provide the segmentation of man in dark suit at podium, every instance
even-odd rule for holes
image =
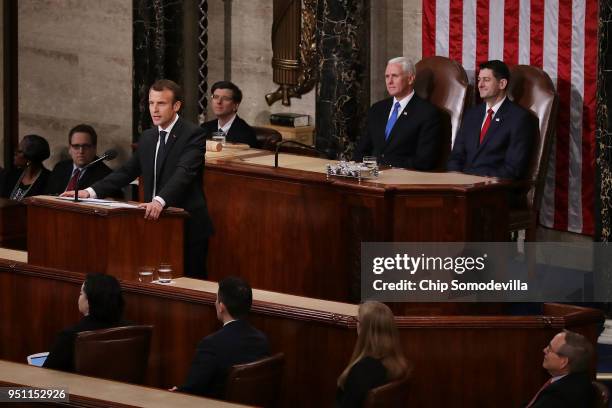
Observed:
[[[105,197],[142,175],[145,202],[139,205],[145,209],[145,219],[157,220],[164,208],[170,206],[186,209],[190,216],[185,222],[184,257],[186,276],[202,278],[206,278],[206,260],[208,245],[208,238],[213,232],[212,223],[209,216],[202,186],[202,177],[204,162],[205,143],[203,130],[194,124],[179,117],[182,95],[181,88],[172,81],[163,79],[155,82],[149,90],[149,109],[154,127],[143,132],[138,141],[138,148],[125,164],[103,179],[85,190],[79,192],[79,197]],[[63,194],[71,197],[70,191]]]
[[[465,113],[460,130],[457,134],[447,167],[448,171],[455,171],[478,175],[512,179],[518,179],[524,176],[530,157],[531,147],[537,127],[535,119],[530,112],[511,101],[506,96],[507,86],[510,79],[510,72],[506,64],[498,60],[492,60],[481,64],[478,76],[478,90],[483,103],[472,108]]]
[[[60,194],[68,190],[74,190],[78,181],[80,189],[85,189],[110,174],[113,171],[103,162],[99,162],[91,167],[86,169],[82,168],[97,158],[97,134],[92,126],[85,124],[79,124],[71,129],[69,133],[69,146],[68,151],[71,157],[71,159],[61,161],[56,164],[48,178],[46,193],[51,195],[56,194]],[[120,190],[112,196],[121,196]]]
[[[247,282],[237,277],[227,277],[220,282],[215,306],[218,319],[222,322],[223,326],[220,330],[204,338],[199,344],[186,381],[182,386],[172,388],[171,391],[178,391],[216,398],[224,398],[226,379],[230,368],[235,365],[253,362],[266,357],[270,354],[268,339],[264,334],[250,325],[246,320],[252,304],[252,291]]]
[[[353,159],[360,162],[364,156],[376,156],[379,164],[418,170],[431,170],[435,166],[441,140],[440,129],[440,117],[435,106],[416,95],[414,91],[415,71],[413,63],[405,57],[400,57],[389,60],[385,73],[385,81],[387,90],[391,98],[377,102],[369,109],[366,130],[359,141]]]
[[[202,125],[206,132],[206,137],[211,139],[213,132],[224,132],[227,142],[247,144],[253,148],[259,147],[257,141],[254,129],[245,121],[237,115],[237,111],[242,99],[242,92],[235,84],[229,81],[221,81],[214,83],[211,89],[211,103],[216,119],[206,122]]]

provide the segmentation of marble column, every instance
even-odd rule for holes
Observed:
[[[332,156],[339,157],[350,157],[359,134],[365,123],[365,114],[369,104],[369,23],[366,0],[321,0],[317,12],[317,18],[319,45],[319,74],[320,82],[317,90],[316,113],[316,147]]]
[[[151,121],[148,109],[148,89],[155,80],[163,78],[170,79],[182,85],[183,58],[182,45],[183,6],[182,1],[172,0],[133,0],[133,50],[134,66],[133,97],[133,135],[138,135],[151,126]]]

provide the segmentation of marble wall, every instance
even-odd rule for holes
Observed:
[[[40,134],[48,139],[52,148],[52,156],[45,164],[49,169],[67,153],[67,135],[70,128],[79,123],[87,123],[93,125],[99,135],[98,148],[99,153],[111,147],[120,150],[120,157],[109,165],[117,165],[130,156],[132,135],[132,2],[128,0],[55,0],[51,1],[29,0],[20,0],[18,4],[19,104],[19,137],[29,133]]]

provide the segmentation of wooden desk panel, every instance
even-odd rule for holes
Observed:
[[[0,247],[18,250],[25,250],[27,246],[27,207],[22,203],[17,201],[4,198],[0,198]]]
[[[400,316],[396,318],[405,354],[414,365],[414,376],[411,397],[406,406],[431,407],[454,406],[490,406],[492,400],[500,407],[516,407],[531,397],[546,379],[547,375],[541,367],[542,349],[558,331],[567,328],[585,333],[594,343],[597,335],[597,324],[602,318],[602,313],[589,309],[564,305],[546,305],[541,316]],[[268,335],[273,352],[285,352],[286,361],[281,406],[311,407],[333,405],[336,379],[347,363],[356,340],[355,319],[358,306],[255,290],[253,309],[249,320]],[[216,287],[214,283],[181,278],[170,286],[122,282],[126,299],[126,318],[138,323],[155,325],[147,381],[148,385],[164,388],[181,383],[185,378],[197,344],[203,337],[217,330],[220,325],[216,319],[214,305]],[[47,350],[59,330],[76,322],[79,318],[76,305],[82,274],[52,270],[14,263],[15,267],[0,261],[0,358],[22,362],[28,354]],[[480,305],[472,305],[476,312]]]
[[[358,302],[360,298],[360,251],[362,242],[385,241],[441,242],[502,241],[507,238],[507,191],[511,184],[481,177],[458,174],[438,174],[411,172],[397,169],[389,170],[387,182],[360,182],[339,178],[328,179],[322,172],[300,170],[313,168],[311,161],[321,168],[326,160],[301,157],[292,161],[289,154],[282,158],[293,168],[274,168],[270,166],[244,163],[242,157],[207,161],[204,182],[209,209],[216,231],[209,241],[208,273],[211,280],[219,280],[228,275],[237,274],[244,277],[256,288],[332,300]],[[270,162],[269,154],[260,153],[251,158],[260,162]],[[415,182],[420,179],[422,184],[393,184],[403,180]],[[457,183],[441,185],[440,180]]]

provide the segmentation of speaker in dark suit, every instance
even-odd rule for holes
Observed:
[[[418,97],[414,92],[415,71],[414,66],[409,60],[403,57],[389,60],[385,73],[385,79],[387,90],[392,97],[375,103],[370,109],[367,116],[367,126],[358,143],[352,159],[360,162],[364,156],[376,156],[379,165],[389,165],[397,167],[420,170],[431,170],[435,166],[441,140],[440,116],[436,107],[430,103]]]
[[[185,382],[182,386],[173,388],[173,390],[217,398],[224,398],[225,385],[229,370],[232,366],[256,361],[270,355],[270,351],[267,337],[261,332],[253,327],[245,320],[251,307],[252,301],[252,291],[248,284],[240,278],[230,277],[222,280],[219,284],[218,298],[216,304],[217,316],[224,326],[218,331],[204,338],[199,344],[188,375]]]
[[[213,233],[212,223],[209,216],[202,184],[205,144],[203,129],[179,117],[178,112],[181,106],[181,90],[177,84],[169,80],[158,80],[151,87],[149,94],[149,109],[155,127],[143,132],[138,142],[138,148],[127,162],[115,171],[80,194],[84,197],[94,196],[105,197],[142,175],[144,198],[145,218],[153,220],[157,219],[164,207],[171,206],[185,209],[191,215],[185,222],[185,243],[184,256],[186,276],[206,278],[206,260],[209,236]]]
[[[481,64],[478,76],[478,85],[480,96],[485,102],[466,111],[460,130],[457,134],[447,166],[448,171],[457,171],[471,174],[509,179],[520,179],[525,173],[529,162],[532,144],[537,127],[536,119],[530,112],[509,100],[506,96],[506,89],[510,76],[509,70],[503,62],[495,60]]]
[[[202,125],[206,132],[206,137],[211,138],[214,132],[221,131],[225,134],[227,142],[248,144],[251,148],[259,148],[254,129],[237,115],[238,108],[242,100],[242,91],[233,83],[229,81],[218,81],[211,88],[211,105],[214,113],[217,119],[206,122]]]

